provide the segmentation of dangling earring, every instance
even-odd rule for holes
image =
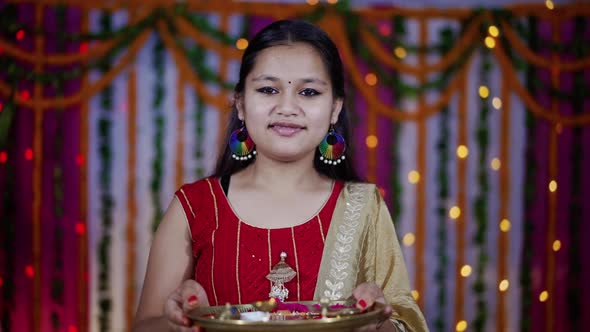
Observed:
[[[231,134],[229,141],[229,147],[232,153],[232,158],[243,161],[253,158],[256,153],[255,147],[253,142],[248,134],[247,130],[243,121],[242,122],[242,126]]]
[[[344,138],[339,134],[335,131],[333,125],[331,125],[330,129],[320,144],[318,148],[321,155],[320,160],[327,164],[334,165],[341,163],[345,158],[344,153],[346,149],[346,144]]]

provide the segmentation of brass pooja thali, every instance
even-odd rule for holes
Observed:
[[[293,332],[303,331],[307,332],[316,331],[352,331],[357,328],[381,321],[386,318],[384,314],[385,305],[377,303],[366,311],[361,312],[355,306],[356,302],[352,300],[336,301],[310,301],[278,303],[271,301],[263,301],[250,304],[203,307],[197,308],[188,313],[188,317],[192,319],[196,325],[205,328],[207,332],[242,331],[270,331]]]

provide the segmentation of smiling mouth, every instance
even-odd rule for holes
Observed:
[[[305,127],[300,125],[289,123],[273,123],[268,126],[269,129],[276,133],[280,136],[289,137],[294,135],[300,132],[305,129],[307,128]]]

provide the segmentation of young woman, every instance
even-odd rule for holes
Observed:
[[[213,176],[184,186],[178,190],[157,231],[151,248],[145,280],[136,318],[135,330],[195,331],[185,312],[197,306],[249,303],[274,297],[289,301],[356,298],[358,307],[364,310],[377,301],[386,304],[390,319],[363,329],[371,331],[427,331],[425,320],[411,295],[405,265],[387,207],[373,184],[362,183],[353,168],[347,144],[350,140],[347,113],[344,107],[345,94],[342,63],[335,45],[323,31],[308,23],[297,21],[279,21],[269,25],[253,38],[243,56],[228,133],[227,144]],[[288,270],[276,279],[276,264]]]

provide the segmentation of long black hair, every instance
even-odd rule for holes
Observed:
[[[305,21],[287,20],[280,20],[268,25],[253,37],[243,55],[239,75],[239,80],[235,87],[235,96],[229,123],[225,137],[225,147],[218,159],[217,165],[213,176],[217,177],[228,176],[242,170],[252,163],[254,159],[243,161],[233,159],[228,144],[231,133],[240,127],[242,122],[239,120],[235,104],[236,100],[244,91],[246,78],[253,68],[258,54],[264,49],[279,45],[287,45],[297,42],[306,43],[314,48],[320,56],[329,74],[334,98],[345,98],[343,67],[338,50],[333,42],[323,30]],[[314,162],[314,167],[319,173],[331,178],[344,181],[360,181],[360,178],[354,168],[350,144],[351,140],[349,119],[345,107],[344,102],[338,120],[334,126],[335,131],[344,137],[347,144],[344,161],[337,165],[328,165],[319,159],[320,155],[316,148]]]

